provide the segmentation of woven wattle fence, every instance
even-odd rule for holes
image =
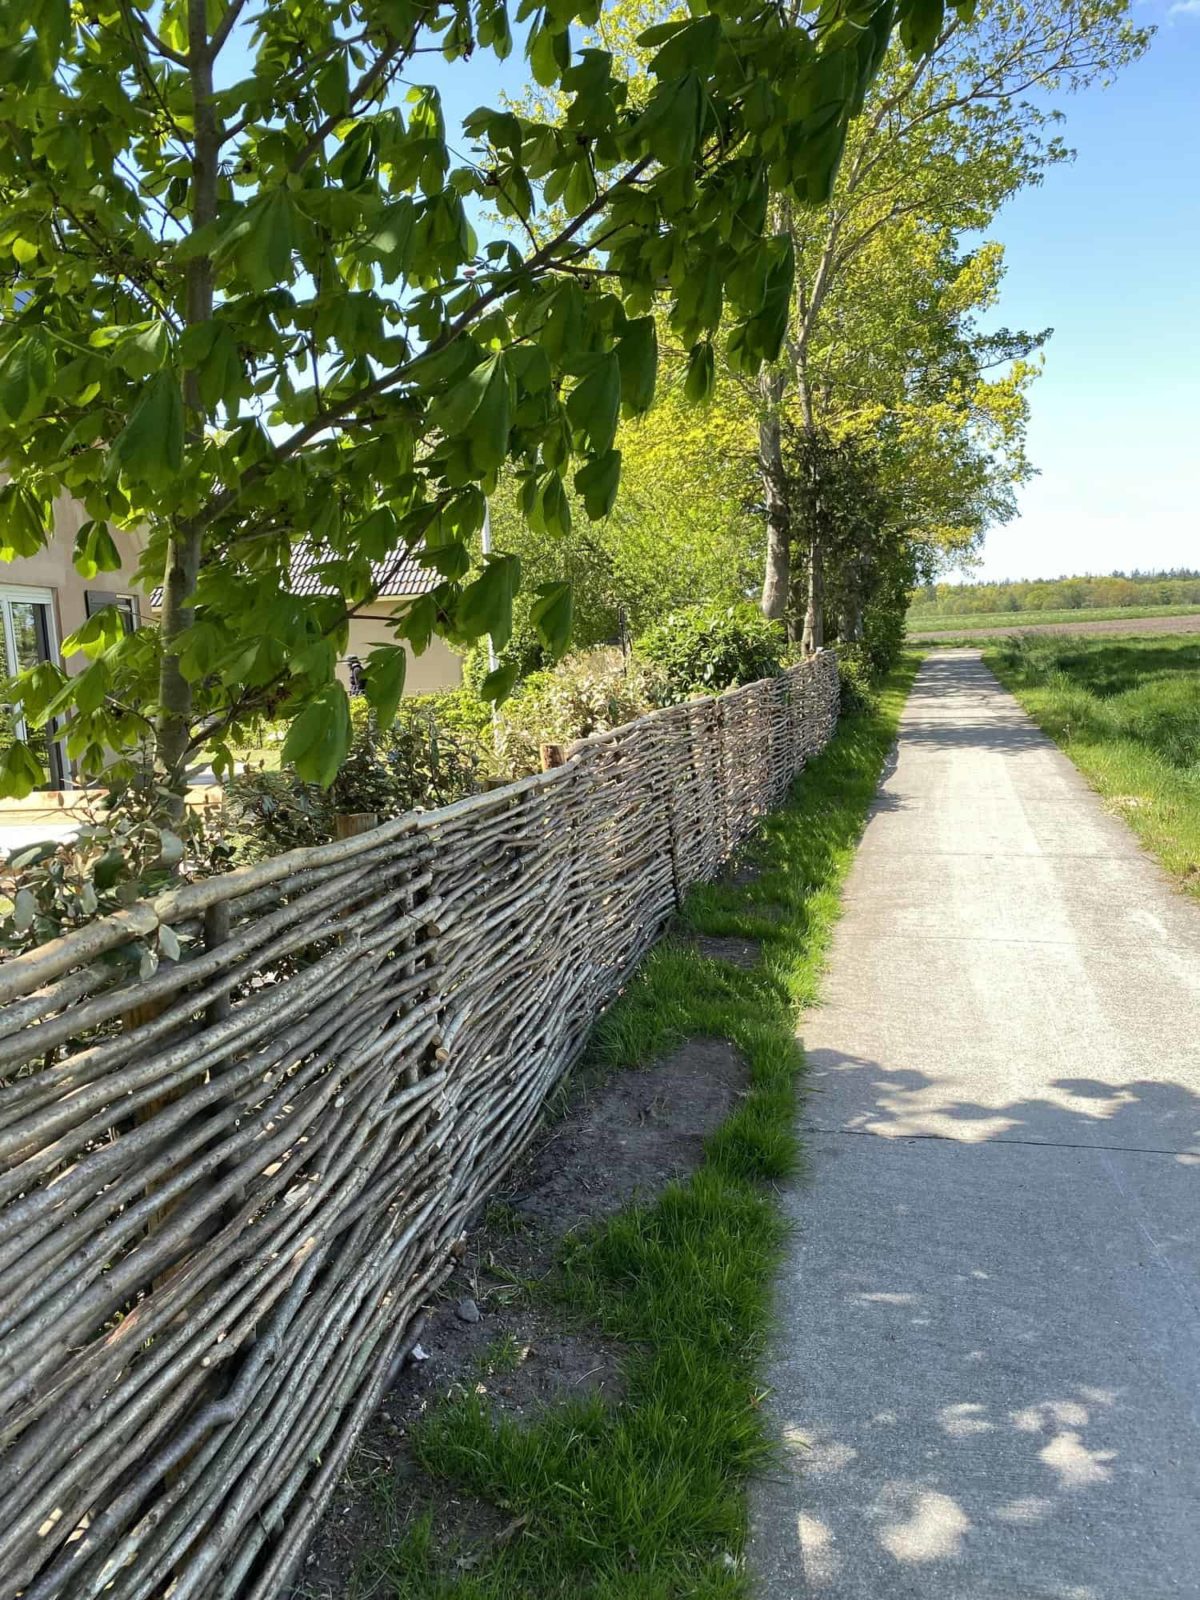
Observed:
[[[4,1596],[268,1600],[288,1582],[360,1430],[408,1350],[414,1316],[444,1274],[466,1221],[529,1138],[546,1094],[579,1052],[590,1026],[693,883],[716,869],[834,730],[838,688],[835,658],[825,653],[775,679],[659,712],[573,747],[562,766],[440,810],[404,816],[359,836],[181,887],[4,964],[0,976],[0,1583]],[[166,924],[179,936],[182,956],[141,981],[128,953]]]

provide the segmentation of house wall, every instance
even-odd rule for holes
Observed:
[[[405,695],[413,695],[440,691],[458,687],[462,681],[462,659],[441,639],[435,636],[422,654],[417,656],[405,645],[408,658],[405,683]],[[388,606],[351,619],[347,656],[356,655],[364,665],[373,647],[380,644],[394,644],[396,640],[385,620],[394,616],[396,607]],[[347,659],[338,663],[338,676],[348,687],[349,679]]]
[[[88,592],[140,594],[132,579],[140,557],[140,543],[133,535],[111,530],[123,563],[120,572],[100,573],[92,581],[81,578],[72,563],[75,536],[88,517],[81,503],[64,496],[55,503],[55,528],[49,543],[39,554],[0,564],[0,587],[48,589],[54,595],[55,625],[58,645],[86,621]],[[462,681],[461,660],[441,638],[434,638],[420,657],[409,653],[405,693],[420,694],[458,687]],[[387,623],[404,601],[383,603],[351,621],[348,653],[365,661],[375,644],[395,642]],[[142,622],[157,620],[146,595],[139,595]],[[64,664],[70,672],[81,671],[89,664],[80,654]],[[345,659],[338,664],[339,677],[348,684],[348,670]]]
[[[121,571],[100,573],[92,580],[84,580],[74,568],[72,559],[75,537],[88,515],[80,503],[65,496],[54,503],[54,532],[46,547],[36,555],[0,564],[0,586],[8,588],[30,587],[52,590],[58,643],[81,626],[87,617],[87,592],[139,594],[132,578],[140,556],[140,547],[135,537],[112,528],[112,536],[122,558]],[[79,654],[65,664],[68,671],[79,672],[90,663]],[[143,618],[148,617],[148,605],[144,594],[139,599]]]

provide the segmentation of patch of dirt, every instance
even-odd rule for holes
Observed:
[[[746,970],[752,969],[758,965],[761,949],[760,941],[742,937],[728,936],[693,935],[686,940],[687,945],[701,955],[713,959],[721,960]]]
[[[638,1197],[653,1197],[673,1178],[696,1169],[703,1156],[703,1140],[725,1121],[748,1082],[745,1063],[728,1040],[692,1039],[655,1067],[618,1073],[554,1127],[516,1176],[509,1200],[518,1214],[533,1221],[541,1232],[557,1236],[612,1215]]]
[[[576,1080],[564,1114],[545,1128],[464,1240],[463,1257],[427,1314],[416,1348],[366,1429],[301,1568],[290,1600],[334,1600],[371,1591],[351,1585],[364,1552],[398,1540],[421,1516],[430,1515],[433,1542],[466,1572],[493,1547],[520,1535],[511,1513],[429,1479],[413,1459],[409,1437],[413,1427],[446,1397],[475,1391],[495,1414],[522,1422],[564,1398],[598,1395],[617,1406],[623,1396],[622,1346],[530,1295],[527,1285],[551,1272],[563,1235],[614,1214],[636,1199],[651,1199],[673,1179],[695,1170],[702,1160],[704,1139],[723,1123],[749,1082],[745,1062],[728,1041],[696,1038],[650,1069],[618,1071],[600,1083]],[[749,945],[751,940],[718,940],[711,943]]]
[[[761,868],[750,861],[740,861],[734,860],[721,875],[721,880],[736,887],[747,887],[757,883],[761,875]]]

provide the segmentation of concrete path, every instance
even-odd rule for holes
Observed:
[[[765,1600],[1162,1600],[1200,1596],[1200,904],[1179,894],[970,651],[936,655],[923,665],[850,880],[822,1005],[803,1026],[812,1082],[805,1113],[810,1175],[788,1198],[795,1233],[780,1288],[780,1331],[770,1379],[783,1459],[754,1496],[750,1559]]]

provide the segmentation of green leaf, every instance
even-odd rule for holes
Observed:
[[[165,365],[170,355],[170,342],[168,328],[163,321],[153,321],[125,336],[114,347],[114,353],[120,365],[129,377],[135,380],[147,378]]]
[[[497,649],[502,649],[511,636],[513,599],[519,586],[521,562],[516,555],[493,555],[486,558],[487,563],[481,575],[463,591],[455,616],[456,629],[463,638],[472,639],[490,635]]]
[[[224,232],[212,253],[214,266],[220,271],[232,268],[243,276],[255,290],[266,291],[289,282],[291,278],[291,260],[296,241],[296,215],[291,195],[285,188],[276,188],[260,196],[241,211],[233,225]]]
[[[314,89],[318,103],[327,116],[340,116],[348,111],[350,103],[350,92],[348,58],[345,50],[339,50],[325,64],[316,75]]]
[[[182,838],[170,829],[160,828],[158,832],[159,838],[159,861],[161,865],[171,867],[178,864],[183,858],[185,851],[185,846]]]
[[[184,370],[195,370],[201,400],[206,412],[211,415],[222,402],[230,417],[236,417],[246,381],[237,340],[231,327],[222,319],[214,319],[188,328],[180,343],[180,361]]]
[[[570,640],[573,615],[573,585],[568,581],[558,581],[539,586],[530,611],[531,618],[538,633],[556,661],[564,654]]]
[[[629,321],[617,344],[617,354],[620,370],[621,400],[627,414],[636,416],[646,412],[653,402],[656,383],[657,361],[657,337],[654,317],[647,316]]]
[[[659,79],[672,79],[692,70],[707,75],[715,63],[721,36],[721,25],[718,15],[709,15],[653,28],[642,34],[637,41],[641,45],[653,44],[661,37],[666,41],[647,65]]]
[[[905,48],[912,56],[922,56],[928,54],[937,42],[944,21],[944,0],[907,0],[900,19],[900,37]]]
[[[711,398],[715,383],[715,358],[712,344],[706,341],[695,345],[690,352],[684,387],[685,396],[691,403],[707,403]]]
[[[110,604],[93,613],[80,628],[63,640],[61,648],[64,656],[70,656],[81,652],[94,659],[124,638],[124,626],[121,615],[116,606]]]
[[[409,196],[404,196],[386,208],[379,223],[367,241],[364,252],[381,265],[383,281],[390,284],[409,270],[416,215],[416,202]]]
[[[94,579],[99,572],[118,571],[122,564],[120,554],[111,535],[103,522],[87,521],[80,528],[74,541],[73,563],[77,571],[86,579]]]
[[[31,419],[39,413],[50,388],[53,367],[51,345],[45,334],[39,328],[17,340],[0,362],[0,418],[13,426]]]
[[[182,397],[178,380],[173,372],[163,371],[154,376],[144,388],[124,430],[117,436],[109,452],[109,469],[112,474],[152,488],[165,488],[181,470],[184,445],[184,421]]]
[[[8,866],[15,871],[21,871],[38,864],[54,855],[59,847],[59,842],[55,840],[44,840],[28,846],[14,853],[9,859]]]
[[[0,758],[0,797],[23,799],[47,780],[41,764],[23,741],[15,740]]]
[[[556,537],[564,538],[570,533],[571,525],[570,504],[559,472],[550,472],[540,482],[537,487],[534,515],[531,519],[533,525],[541,531]]]
[[[330,682],[318,689],[291,723],[281,753],[282,760],[292,765],[303,780],[328,788],[336,776],[350,746],[352,732],[348,698],[345,690],[339,682]]]
[[[52,523],[47,510],[42,506],[30,490],[14,481],[0,485],[0,560],[5,561],[36,555],[47,544]]]
[[[450,438],[466,435],[471,465],[481,474],[490,472],[504,460],[508,453],[510,421],[510,382],[505,356],[498,354],[484,362],[453,387],[430,408],[430,422]]]
[[[101,856],[92,869],[92,880],[96,889],[102,893],[112,888],[125,868],[125,856],[121,849],[112,847]]]
[[[564,28],[554,32],[547,21],[531,29],[527,40],[526,51],[536,82],[543,88],[548,88],[557,83],[561,75],[570,65],[571,51],[569,31]]]
[[[364,695],[375,713],[380,730],[385,732],[393,724],[403,693],[408,655],[403,646],[378,646],[369,653],[365,666]]]
[[[67,685],[70,700],[81,714],[87,715],[98,711],[103,704],[109,684],[109,669],[103,661],[97,660],[83,672],[70,679]]]
[[[519,672],[519,663],[511,662],[500,665],[485,676],[480,686],[481,699],[498,705],[510,697],[515,686]]]
[[[13,902],[12,923],[15,932],[22,933],[28,930],[32,925],[36,916],[37,908],[36,896],[27,886],[18,890]]]
[[[410,642],[415,655],[420,656],[428,647],[440,619],[438,601],[432,593],[417,597],[404,611],[401,619],[394,629]]]
[[[703,85],[693,70],[676,79],[660,81],[633,130],[642,140],[647,151],[668,167],[685,166],[692,161],[702,136],[706,117],[706,101]]]
[[[573,389],[567,400],[567,414],[573,428],[586,436],[593,452],[603,452],[611,448],[619,418],[621,399],[621,371],[617,353],[613,351],[592,358],[589,371]]]
[[[604,518],[611,512],[619,488],[621,464],[621,452],[614,448],[588,461],[576,474],[574,481],[576,490],[583,498],[588,517],[594,521]]]

